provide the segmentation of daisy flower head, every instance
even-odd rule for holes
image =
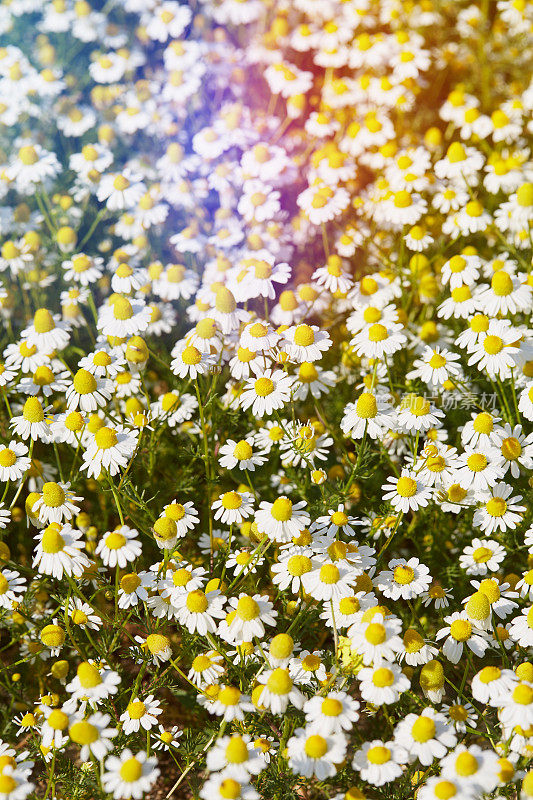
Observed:
[[[356,581],[356,571],[345,563],[336,563],[327,559],[315,559],[313,561],[313,569],[302,576],[302,583],[305,591],[317,600],[332,602],[344,596],[348,596],[352,591],[352,587]]]
[[[411,380],[419,378],[429,386],[440,386],[460,375],[460,368],[455,362],[459,360],[460,356],[438,346],[434,348],[427,346],[424,351],[421,358],[414,361],[414,369],[407,373],[406,378]]]
[[[339,733],[350,730],[359,718],[359,710],[360,704],[344,691],[331,691],[323,697],[316,696],[307,701],[303,708],[306,718],[306,722],[309,727],[326,734]]]
[[[4,568],[0,570],[0,607],[5,609],[10,610],[21,601],[26,589],[26,579],[21,577],[20,573],[14,570]]]
[[[293,378],[287,375],[284,371],[277,369],[267,369],[265,372],[247,380],[239,400],[241,407],[245,410],[251,408],[252,414],[256,417],[270,416],[273,412],[282,408],[290,400],[293,382]]]
[[[203,637],[208,633],[214,633],[217,626],[216,619],[222,619],[226,616],[223,607],[225,599],[218,590],[209,591],[205,592],[198,588],[191,591],[185,591],[175,596],[177,608],[177,617],[180,623],[186,627],[190,633],[199,632]]]
[[[262,501],[259,509],[255,514],[255,519],[259,532],[264,533],[273,541],[284,543],[290,542],[294,537],[298,537],[301,531],[308,527],[310,523],[310,517],[307,511],[302,510],[307,506],[304,501],[294,504],[288,497],[280,497],[272,503]]]
[[[242,693],[236,686],[230,685],[223,685],[217,688],[216,693],[211,701],[206,703],[211,713],[221,717],[225,722],[239,721],[243,721],[245,713],[250,712],[254,710],[254,706],[248,695]]]
[[[71,410],[75,410],[79,408],[82,412],[94,412],[100,407],[105,407],[111,398],[113,390],[113,382],[106,378],[97,378],[91,372],[81,367],[74,376],[72,384],[69,385],[66,392],[67,407]]]
[[[365,433],[373,439],[380,439],[384,433],[392,427],[394,423],[393,410],[387,397],[371,391],[363,391],[355,403],[349,403],[345,406],[340,425],[343,434],[353,439],[362,439]]]
[[[173,352],[174,357],[171,363],[171,370],[173,374],[180,378],[190,378],[194,380],[200,375],[206,374],[216,363],[215,356],[207,353],[203,353],[193,345],[184,343],[178,350],[174,349]]]
[[[353,769],[360,773],[362,779],[374,786],[382,786],[400,777],[402,773],[402,765],[408,761],[408,754],[404,748],[392,741],[386,742],[376,739],[364,744],[355,754],[352,763]]]
[[[123,798],[140,798],[153,787],[160,773],[156,757],[148,757],[145,751],[141,751],[135,755],[126,747],[118,756],[111,756],[106,759],[102,780],[104,791],[111,793],[119,800]]]
[[[259,696],[259,701],[261,705],[268,709],[274,714],[285,714],[289,703],[299,709],[303,707],[305,701],[305,697],[295,685],[288,669],[279,667],[272,670],[265,671],[258,676],[258,680],[263,686]]]
[[[219,461],[222,467],[229,469],[233,469],[236,467],[241,470],[246,470],[255,471],[256,467],[260,467],[267,461],[267,457],[261,452],[254,452],[254,445],[255,441],[253,436],[249,436],[237,442],[231,438],[219,449],[220,454]]]
[[[389,569],[380,572],[376,578],[376,585],[385,597],[395,600],[400,598],[411,599],[420,595],[427,590],[431,582],[431,578],[428,567],[421,563],[418,558],[413,557],[408,560],[400,559],[392,559],[388,565]]]
[[[157,717],[164,710],[160,707],[160,703],[152,694],[141,701],[138,697],[132,698],[128,704],[126,711],[121,715],[120,720],[123,724],[123,729],[126,734],[139,731],[141,727],[145,730],[149,730],[157,724]]]
[[[240,781],[246,781],[253,775],[257,775],[265,768],[266,764],[262,752],[257,748],[249,735],[235,734],[231,736],[221,736],[207,754],[207,769],[211,772],[224,771],[224,774]]]
[[[188,531],[193,529],[198,525],[199,521],[198,513],[192,502],[179,503],[176,498],[172,502],[164,506],[162,516],[173,521],[176,526],[176,534],[178,538],[182,538],[187,535]]]
[[[476,745],[467,746],[459,743],[456,748],[446,755],[440,762],[442,777],[453,781],[457,780],[459,784],[476,794],[492,791],[498,783],[498,756],[493,750],[483,749]]]
[[[71,682],[66,685],[66,689],[71,696],[71,700],[75,701],[80,700],[86,700],[92,705],[96,705],[108,697],[117,693],[121,679],[118,673],[103,665],[97,666],[93,661],[82,661],[77,665],[76,675]]]
[[[96,712],[85,718],[81,715],[71,722],[68,731],[69,739],[80,747],[80,759],[84,762],[89,760],[93,756],[100,761],[113,749],[112,739],[116,737],[118,733],[116,728],[108,727],[111,720],[110,715]]]
[[[276,624],[275,620],[277,613],[268,597],[257,594],[252,596],[241,592],[238,598],[230,598],[229,602],[231,618],[229,622],[228,633],[232,641],[245,642],[252,641],[254,637],[262,639],[265,633],[265,626],[272,626]]]
[[[36,537],[37,541],[33,561],[33,567],[38,569],[41,574],[50,575],[60,580],[64,573],[79,578],[90,564],[88,557],[81,551],[84,547],[84,542],[80,540],[83,535],[81,531],[75,530],[68,524],[54,522],[49,525]]]
[[[422,507],[427,506],[432,496],[432,490],[417,479],[416,473],[410,471],[404,468],[399,477],[389,477],[386,483],[382,487],[384,500],[389,500],[396,511],[401,511],[405,513],[411,509],[415,511]]]
[[[484,504],[474,512],[473,526],[478,527],[489,535],[498,530],[505,531],[509,529],[515,529],[522,519],[527,507],[518,504],[522,499],[522,495],[511,496],[514,488],[504,482],[494,484],[490,492],[485,493],[479,498]]]
[[[112,568],[118,565],[121,568],[125,568],[129,562],[135,561],[141,554],[142,550],[142,546],[138,538],[138,531],[125,525],[122,525],[104,535],[99,541],[94,554],[100,557],[105,566]]]
[[[0,481],[5,482],[12,481],[12,482],[20,480],[24,474],[28,471],[31,465],[31,459],[27,456],[28,452],[28,447],[22,443],[12,439],[7,447],[5,444],[0,445]]]
[[[377,607],[375,614],[371,608],[363,614],[362,618],[348,629],[348,636],[350,640],[352,650],[361,655],[365,665],[373,664],[379,666],[383,660],[394,661],[398,652],[402,650],[402,641],[399,635],[401,628],[401,622],[398,618],[389,616],[384,617]]]
[[[128,461],[133,455],[136,449],[139,432],[135,429],[127,430],[122,426],[115,427],[104,425],[97,430],[90,438],[83,456],[82,469],[87,471],[88,477],[98,478],[104,470],[112,476],[117,474],[121,469],[127,466]]]
[[[32,513],[38,513],[39,521],[44,525],[52,523],[59,523],[70,520],[80,509],[76,502],[83,499],[74,495],[70,490],[70,483],[65,484],[52,481],[48,481],[42,485],[39,498],[32,505]]]
[[[284,331],[283,336],[283,346],[289,357],[298,363],[307,362],[313,362],[321,359],[325,351],[330,348],[332,343],[329,334],[325,331],[320,330],[317,326],[311,326],[305,323],[292,326]]]
[[[250,493],[244,492],[231,491],[221,494],[217,500],[212,503],[212,507],[215,520],[220,520],[222,523],[231,525],[235,523],[240,524],[253,513],[253,497]]]
[[[397,409],[397,420],[399,428],[407,433],[418,431],[424,432],[433,428],[439,428],[442,424],[441,420],[445,417],[443,412],[435,407],[427,397],[413,393],[408,393],[402,397],[401,401]]]
[[[446,637],[442,650],[443,654],[451,663],[456,664],[460,661],[463,654],[464,647],[467,646],[476,656],[481,657],[489,646],[489,642],[484,632],[479,629],[475,629],[466,612],[456,612],[449,616],[444,617],[445,627],[440,629],[436,635],[437,641]]]
[[[297,728],[287,743],[287,749],[289,766],[295,774],[310,778],[316,776],[318,780],[323,780],[335,774],[337,769],[337,765],[343,761],[346,753],[346,740],[342,733],[328,733],[320,731],[313,727],[308,726],[304,728]]]

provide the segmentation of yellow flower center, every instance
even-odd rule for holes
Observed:
[[[386,747],[379,745],[369,748],[367,755],[367,759],[370,763],[380,765],[387,763],[390,759],[390,750]]]
[[[47,720],[48,725],[55,730],[59,730],[64,731],[68,726],[68,718],[67,714],[59,709],[54,709],[50,714]]]
[[[411,734],[414,740],[420,743],[426,742],[434,737],[436,728],[434,720],[426,716],[420,716],[415,722],[411,730]]]
[[[394,570],[394,581],[401,585],[405,585],[409,584],[413,581],[414,577],[414,570],[408,565],[398,565]]]
[[[182,351],[181,356],[183,363],[187,365],[195,365],[201,362],[202,358],[202,354],[196,347],[192,346],[188,346]]]
[[[105,450],[109,449],[117,444],[118,439],[116,431],[112,428],[103,425],[95,434],[95,442],[99,450]]]
[[[271,515],[276,521],[285,522],[292,518],[292,511],[293,505],[290,499],[283,497],[279,497],[273,504],[271,510]]]
[[[16,461],[16,455],[10,448],[6,448],[0,451],[0,467],[10,467],[14,465]]]
[[[102,683],[102,679],[98,670],[94,665],[87,662],[81,662],[77,669],[77,674],[81,687],[85,689],[94,688]]]
[[[322,703],[321,707],[321,711],[325,716],[334,717],[339,716],[342,712],[343,708],[343,704],[338,699],[332,698],[326,698]]]
[[[461,642],[465,642],[471,637],[472,633],[472,627],[471,623],[467,620],[463,620],[459,619],[452,622],[450,628],[450,634],[456,641]]]
[[[122,765],[120,769],[120,776],[125,783],[133,783],[139,780],[142,775],[142,764],[134,757],[133,757],[126,760]]]
[[[483,346],[486,352],[490,355],[495,355],[501,352],[504,346],[504,343],[502,338],[498,336],[488,334],[483,341]]]
[[[107,548],[111,550],[117,550],[121,548],[125,545],[127,540],[125,536],[118,532],[113,532],[106,536],[105,543]]]
[[[250,335],[255,338],[261,338],[266,336],[268,332],[268,327],[260,323],[255,323],[250,327],[249,332]]]
[[[462,777],[467,777],[477,773],[479,766],[477,760],[470,752],[466,751],[461,753],[457,758],[455,764],[455,769],[458,775]]]
[[[484,470],[488,463],[488,459],[484,454],[478,453],[474,453],[467,457],[467,465],[470,470],[474,472],[478,472]]]
[[[294,335],[294,343],[299,346],[307,347],[314,343],[315,339],[314,333],[311,327],[305,324],[300,324],[296,329]]]
[[[223,800],[238,800],[241,796],[241,784],[235,780],[231,778],[225,778],[218,787],[218,791]]]
[[[267,687],[273,694],[280,695],[286,695],[292,690],[293,682],[289,674],[288,670],[281,668],[277,668],[272,672],[267,681]]]
[[[175,521],[179,521],[185,517],[186,511],[183,505],[178,503],[170,503],[165,510],[165,516]]]
[[[222,505],[225,509],[230,510],[235,510],[241,507],[243,501],[241,496],[235,491],[231,491],[224,494],[222,498]]]
[[[200,590],[196,590],[189,593],[187,597],[186,604],[188,610],[194,613],[203,613],[207,610],[208,606],[208,601],[204,592]]]
[[[238,735],[231,736],[231,738],[226,748],[225,753],[226,758],[229,763],[234,763],[239,764],[248,760],[248,748],[246,742]]]
[[[486,510],[489,515],[493,517],[500,517],[504,515],[507,509],[507,503],[503,498],[499,497],[492,497],[486,504]]]
[[[488,684],[495,680],[499,679],[501,675],[501,669],[495,666],[487,666],[481,670],[478,674],[478,678],[483,684]]]
[[[468,601],[465,608],[469,617],[474,620],[484,620],[488,618],[491,610],[489,601],[487,597],[484,593],[477,590]]]
[[[338,582],[340,577],[340,573],[338,568],[333,564],[324,564],[320,569],[319,578],[322,583],[330,585]]]
[[[38,423],[44,421],[44,411],[41,402],[35,397],[29,397],[24,404],[22,417],[28,422],[32,423]]]
[[[387,328],[383,325],[379,323],[376,323],[371,325],[368,331],[368,335],[369,341],[374,342],[379,342],[387,339],[388,335]]]
[[[132,702],[127,706],[127,710],[129,715],[131,719],[136,720],[141,719],[146,712],[145,704],[141,701],[137,700]]]
[[[521,705],[531,705],[533,702],[533,688],[526,684],[521,684],[513,690],[512,697],[514,702]]]
[[[510,461],[517,460],[520,456],[522,452],[522,447],[519,441],[514,437],[508,437],[503,440],[501,447],[502,454],[506,460]]]
[[[398,480],[396,489],[398,494],[402,497],[411,497],[415,495],[417,490],[417,484],[416,480],[407,476],[401,476]]]
[[[227,706],[232,706],[237,705],[241,697],[241,693],[238,688],[231,686],[226,686],[218,695],[218,700],[222,703]]]
[[[56,523],[52,523],[44,531],[41,541],[41,546],[44,553],[53,554],[60,552],[66,543],[60,533],[61,527]]]
[[[274,390],[274,383],[269,377],[263,377],[256,380],[254,384],[254,389],[256,394],[260,397],[265,397],[271,394]]]
[[[252,597],[245,595],[239,599],[236,609],[236,614],[241,620],[248,621],[255,619],[260,615],[260,609],[258,604]]]
[[[438,800],[451,800],[457,793],[457,789],[455,785],[450,781],[446,780],[442,780],[435,784],[433,788],[433,791]]]
[[[137,574],[133,573],[125,574],[121,579],[120,584],[121,589],[127,594],[131,594],[133,592],[138,588],[141,583],[141,580]]]
[[[129,319],[133,317],[133,310],[132,306],[130,302],[127,298],[120,296],[115,298],[113,305],[113,313],[116,320],[123,321]]]
[[[311,560],[307,556],[301,555],[296,555],[289,558],[287,564],[287,570],[291,576],[300,576],[310,571],[312,567]]]
[[[72,741],[80,745],[88,745],[96,741],[99,737],[98,728],[86,721],[80,721],[82,722],[77,722],[72,725],[69,730],[69,735]]]
[[[380,623],[370,623],[367,627],[365,633],[365,637],[368,642],[374,645],[381,644],[386,641],[387,636],[385,627]]]
[[[326,753],[328,748],[326,739],[318,734],[314,734],[307,738],[304,748],[307,756],[313,759],[321,759]]]
[[[250,444],[244,440],[240,440],[237,444],[234,449],[233,456],[239,460],[247,460],[251,458],[253,454],[253,450]]]
[[[65,502],[65,493],[59,484],[52,482],[48,482],[43,485],[42,490],[43,501],[46,506],[54,508],[59,507]]]

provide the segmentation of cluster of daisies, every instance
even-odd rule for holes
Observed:
[[[291,0],[199,0],[189,5],[172,0],[9,0],[0,13],[0,799],[128,800],[161,795],[209,800],[316,799],[480,800],[485,797],[533,800],[533,365],[533,159],[532,4],[527,0]]]

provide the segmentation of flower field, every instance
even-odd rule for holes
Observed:
[[[533,800],[533,154],[533,3],[518,0],[189,0],[3,0],[0,17],[0,800],[156,800]]]

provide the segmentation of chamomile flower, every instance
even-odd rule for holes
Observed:
[[[68,734],[72,742],[80,746],[80,761],[88,761],[93,756],[100,761],[113,749],[112,739],[116,737],[118,733],[116,728],[108,727],[111,720],[110,715],[97,712],[86,718],[82,716],[75,718],[71,723],[68,729]]]
[[[469,619],[466,612],[454,612],[451,616],[444,617],[444,621],[447,625],[439,630],[436,635],[436,639],[439,640],[446,637],[442,650],[445,657],[454,664],[458,663],[462,656],[465,645],[477,656],[482,656],[490,644],[482,630],[476,631]]]
[[[376,739],[364,743],[361,749],[357,750],[352,762],[353,769],[359,772],[362,779],[374,786],[381,786],[398,778],[402,773],[402,765],[408,761],[408,754],[404,748],[392,741],[386,742]]]
[[[218,500],[212,502],[212,508],[214,511],[214,518],[225,524],[241,523],[253,513],[253,498],[251,494],[246,492],[229,491],[219,496]]]
[[[431,582],[431,578],[428,567],[421,563],[418,558],[414,557],[406,561],[402,559],[392,559],[388,564],[389,569],[380,572],[376,578],[376,585],[385,597],[395,600],[400,598],[409,599],[419,596],[428,589]]]
[[[135,755],[126,747],[118,756],[111,756],[106,759],[102,780],[103,787],[106,792],[113,793],[114,798],[140,798],[152,788],[160,773],[156,757],[148,757],[145,751],[140,751]]]
[[[62,524],[55,522],[50,524],[36,537],[37,543],[33,560],[33,565],[42,574],[50,575],[59,580],[65,574],[79,578],[90,563],[88,558],[82,551],[84,544],[81,540],[82,535],[81,531],[73,530],[69,524]]]
[[[125,525],[122,525],[104,535],[98,543],[95,552],[106,566],[113,568],[117,565],[122,568],[125,568],[129,562],[135,561],[140,555],[142,551],[142,546],[138,538],[138,531]]]
[[[323,780],[335,774],[337,769],[336,765],[344,760],[346,749],[346,740],[342,734],[319,732],[314,728],[309,726],[305,728],[297,728],[287,743],[288,761],[293,773],[307,777],[316,776],[318,780]]]
[[[522,521],[522,516],[527,507],[519,505],[522,495],[511,496],[513,491],[513,487],[503,482],[494,484],[490,492],[483,493],[479,498],[483,505],[474,512],[473,525],[490,535],[498,530],[504,531],[515,528]]]
[[[265,534],[273,541],[286,543],[295,537],[310,524],[310,516],[304,509],[307,503],[303,502],[293,504],[291,500],[285,497],[280,497],[272,503],[262,502],[259,509],[255,514],[255,521],[260,532]]]
[[[31,463],[31,459],[27,456],[28,450],[27,446],[22,443],[12,440],[8,446],[4,445],[0,445],[0,481],[5,482],[10,481],[14,482],[20,480],[25,473],[29,470]]]
[[[418,508],[427,506],[432,495],[431,489],[423,485],[417,478],[416,474],[404,468],[399,477],[389,477],[387,481],[382,487],[384,500],[389,500],[396,511],[401,511],[405,513],[411,509],[416,511]]]
[[[237,442],[237,441],[230,439],[220,448],[220,456],[219,461],[222,467],[229,469],[237,468],[243,470],[255,471],[256,467],[261,467],[268,459],[260,452],[254,452],[254,439],[252,435],[248,437]]]
[[[160,702],[155,699],[153,695],[149,695],[143,701],[137,697],[133,697],[130,701],[125,711],[120,717],[123,729],[126,734],[139,731],[141,727],[145,730],[149,730],[157,724],[157,716],[161,714],[163,710],[160,706]]]

